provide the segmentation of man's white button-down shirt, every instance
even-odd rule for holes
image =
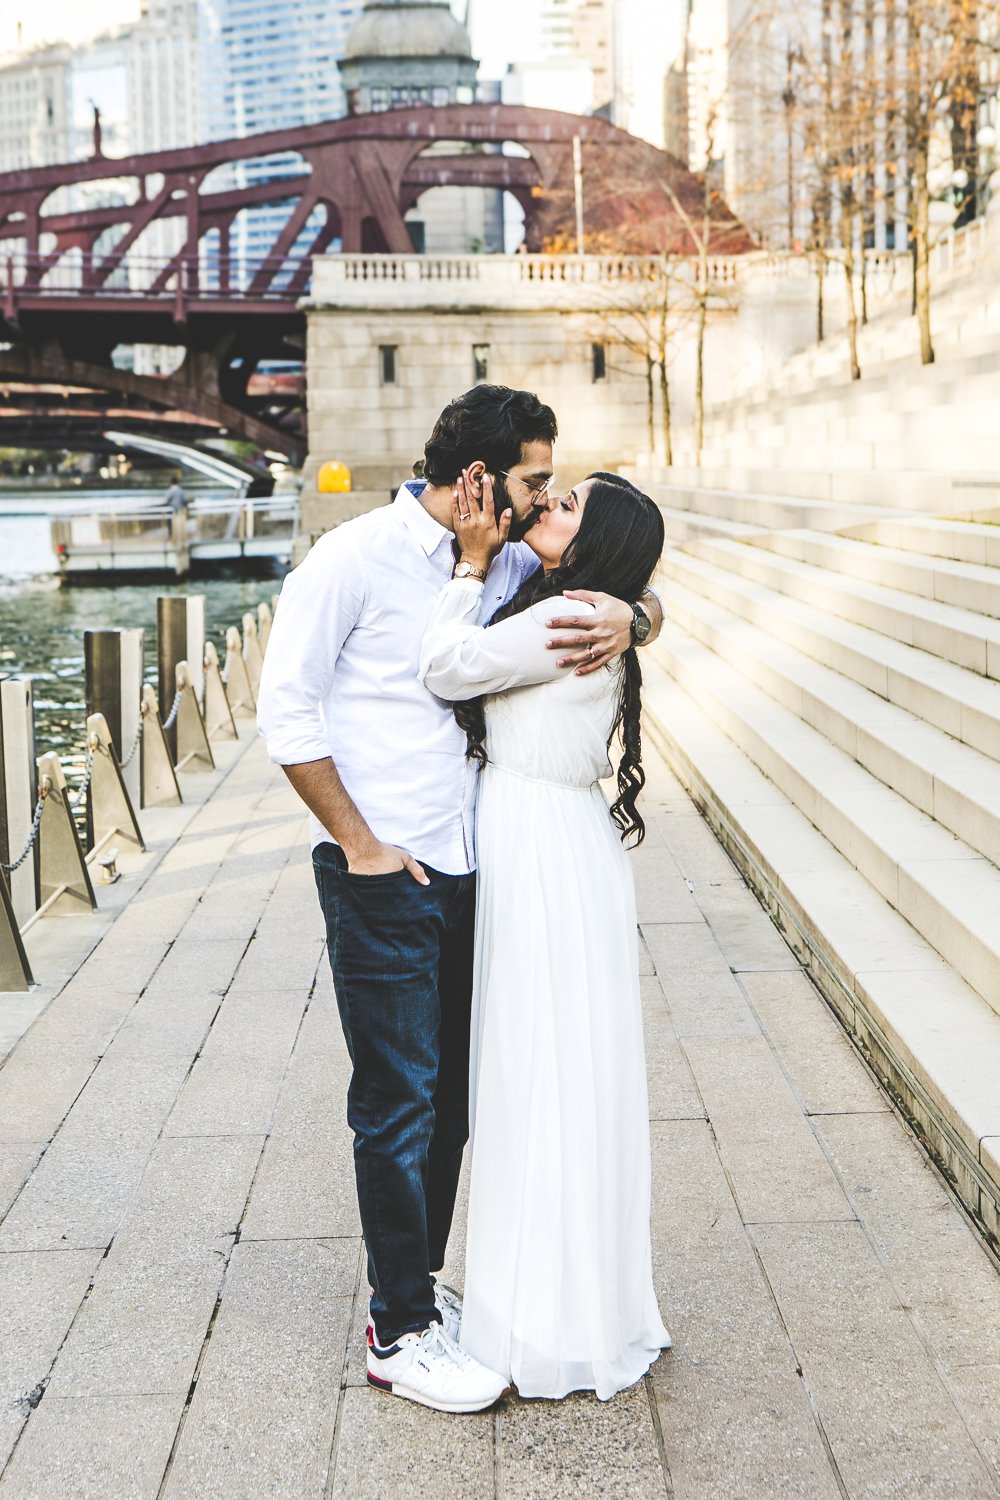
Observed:
[[[342,524],[319,539],[301,565],[285,579],[270,637],[258,697],[258,723],[272,761],[286,766],[332,757],[345,787],[378,840],[398,845],[443,874],[464,874],[474,869],[474,819],[477,767],[466,759],[466,742],[450,708],[424,688],[418,677],[420,645],[433,606],[454,565],[453,536],[424,509],[413,488],[403,486],[394,503]],[[490,569],[484,590],[484,617],[489,618],[539,564],[524,543],[508,544]],[[331,834],[311,815],[312,845],[331,840]]]

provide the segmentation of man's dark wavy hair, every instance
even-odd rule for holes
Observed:
[[[477,460],[484,462],[490,475],[511,470],[520,462],[523,445],[534,441],[554,443],[558,430],[554,412],[531,392],[481,383],[450,403],[442,412],[425,447],[424,476],[432,485],[441,487],[452,484],[465,468]]]
[[[655,502],[624,477],[601,470],[594,473],[576,537],[568,545],[557,568],[550,572],[535,571],[490,621],[491,626],[565,590],[580,589],[606,593],[629,602],[638,600],[653,574],[664,545],[665,531],[662,514]],[[645,832],[644,822],[635,805],[646,778],[641,762],[641,671],[635,647],[630,647],[613,669],[619,673],[617,705],[607,748],[620,730],[622,754],[617,773],[618,796],[610,811],[624,842],[642,843]],[[455,719],[467,735],[467,757],[486,765],[484,697],[453,704]]]

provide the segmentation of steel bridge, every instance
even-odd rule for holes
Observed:
[[[41,446],[100,445],[105,425],[191,438],[223,431],[300,460],[305,448],[303,378],[261,378],[261,362],[302,362],[312,257],[334,251],[403,253],[413,249],[405,214],[428,188],[442,186],[493,188],[512,193],[524,209],[527,248],[536,248],[572,220],[573,137],[581,139],[591,221],[621,220],[659,184],[667,216],[701,201],[702,188],[676,160],[599,119],[500,105],[456,105],[361,116],[194,147],[111,160],[101,153],[99,136],[89,160],[0,175],[0,360],[6,442]],[[115,350],[134,345],[182,346],[183,360],[173,374],[146,374],[116,366]],[[241,214],[271,205],[274,236],[254,258],[238,248]]]

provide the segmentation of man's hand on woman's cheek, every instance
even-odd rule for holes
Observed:
[[[567,597],[587,602],[595,606],[595,613],[580,617],[565,614],[555,616],[547,622],[548,629],[573,632],[549,641],[547,648],[568,653],[559,659],[557,666],[576,669],[576,675],[586,675],[602,667],[631,646],[632,609],[630,605],[609,595],[585,590],[567,590]]]

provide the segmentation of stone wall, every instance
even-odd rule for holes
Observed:
[[[570,482],[593,468],[629,465],[650,454],[645,367],[641,346],[650,269],[642,257],[432,256],[330,256],[316,261],[308,317],[308,383],[310,450],[305,472],[302,529],[310,537],[368,506],[358,497],[318,496],[316,472],[326,460],[343,460],[352,470],[355,491],[383,501],[411,471],[443,406],[476,382],[474,349],[485,346],[488,380],[535,391],[555,409],[561,429],[556,454],[557,476]],[[814,336],[815,280],[805,259],[750,256],[713,262],[714,292],[706,340],[706,408],[718,407],[762,384]],[[671,336],[670,375],[675,443],[682,449],[691,424],[694,381],[694,321],[680,285]],[[826,292],[828,330],[834,335],[842,321],[841,288],[832,276]],[[379,346],[394,348],[394,381],[386,383]],[[594,344],[606,346],[606,377],[595,381]],[[896,275],[890,263],[878,275]]]
[[[537,391],[555,410],[560,424],[559,463],[574,473],[584,465],[614,466],[646,446],[646,404],[644,370],[636,356],[619,350],[605,380],[594,382],[592,343],[601,339],[600,325],[590,313],[528,312],[465,312],[384,310],[362,311],[313,310],[309,318],[308,345],[310,452],[305,475],[307,493],[315,491],[315,471],[326,459],[340,459],[351,467],[355,488],[380,491],[408,476],[445,404],[475,384],[474,349],[485,347],[489,381]],[[380,345],[395,347],[395,384],[382,384]]]

